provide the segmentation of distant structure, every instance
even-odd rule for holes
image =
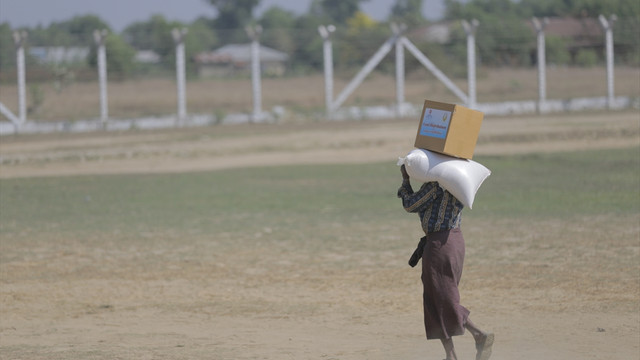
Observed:
[[[251,66],[251,44],[229,44],[211,52],[203,52],[196,55],[194,59],[198,70],[199,77],[226,76],[242,73],[249,73]],[[261,71],[265,76],[281,76],[285,73],[287,62],[290,57],[286,53],[261,45],[259,51]]]
[[[50,65],[73,64],[86,62],[90,51],[89,47],[41,47],[36,46],[28,48],[28,52],[31,57],[35,58],[38,63],[45,65]]]
[[[161,59],[161,58],[155,51],[151,50],[141,50],[137,51],[134,57],[134,61],[138,63],[145,64],[156,64],[160,63]]]

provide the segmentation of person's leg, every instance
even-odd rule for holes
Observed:
[[[446,360],[457,360],[457,356],[456,355],[452,338],[448,338],[450,339],[441,339],[441,341],[444,347],[446,355]]]
[[[480,330],[468,317],[465,324],[465,328],[471,333],[474,338],[476,345],[477,352],[476,356],[476,360],[485,360],[489,359],[492,351],[492,347],[494,339],[494,334],[485,332]]]

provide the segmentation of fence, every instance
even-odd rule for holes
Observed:
[[[308,90],[318,95],[318,88],[324,88],[324,111],[318,110],[315,103],[309,107],[316,113],[311,117],[334,119],[357,118],[374,118],[415,116],[422,104],[409,102],[405,97],[406,75],[405,49],[436,79],[442,83],[456,102],[460,102],[489,114],[503,114],[533,112],[543,113],[558,111],[605,108],[616,109],[632,106],[639,93],[634,91],[626,96],[615,96],[613,24],[617,18],[600,16],[599,20],[604,34],[603,47],[606,51],[606,93],[598,96],[549,99],[547,95],[547,61],[545,55],[545,29],[549,19],[532,19],[536,41],[537,99],[523,99],[493,102],[478,102],[476,65],[482,61],[476,55],[476,33],[483,30],[478,21],[462,22],[466,41],[466,92],[461,89],[463,81],[449,77],[423,51],[410,40],[405,27],[392,24],[390,35],[349,81],[345,81],[351,74],[342,67],[339,75],[340,81],[345,84],[337,97],[334,93],[335,62],[332,40],[337,34],[334,26],[320,26],[315,36],[322,42],[323,76],[324,87],[316,81],[315,88]],[[212,105],[213,111],[206,112],[188,111],[189,97],[193,96],[187,85],[185,50],[185,40],[189,35],[186,29],[173,29],[171,34],[174,42],[175,64],[175,83],[164,82],[164,93],[175,92],[175,110],[162,113],[144,114],[128,117],[120,115],[115,117],[109,115],[109,103],[108,84],[119,86],[123,83],[137,83],[139,79],[114,81],[109,82],[107,65],[106,30],[96,30],[93,34],[96,47],[98,94],[94,94],[99,100],[99,118],[84,119],[73,116],[75,120],[51,121],[33,121],[27,119],[27,109],[25,57],[25,42],[28,36],[22,32],[14,32],[14,41],[16,50],[17,116],[7,105],[0,101],[0,111],[10,122],[0,122],[0,135],[17,132],[86,131],[101,129],[118,129],[181,126],[200,126],[214,123],[269,122],[277,121],[289,110],[284,106],[273,107],[270,111],[263,111],[263,79],[281,85],[289,82],[291,86],[297,86],[293,75],[279,80],[264,76],[266,49],[259,44],[264,31],[259,27],[246,28],[246,36],[250,39],[250,86],[232,92],[241,93],[244,101],[253,105],[250,112],[247,107],[239,112],[225,108],[224,102]],[[395,75],[395,91],[387,90],[393,86],[385,86],[383,98],[388,102],[382,105],[358,104],[345,105],[365,80],[383,61],[395,47],[394,64],[386,63],[387,67],[393,66]],[[218,78],[208,83],[223,87],[231,83],[249,83],[241,76],[232,79]],[[204,81],[195,79],[187,83],[200,86]],[[196,92],[208,91],[192,85]],[[32,91],[32,98],[37,96],[37,91]],[[395,98],[389,98],[386,94],[394,94]],[[279,92],[268,88],[268,93]],[[425,91],[423,98],[430,97]]]

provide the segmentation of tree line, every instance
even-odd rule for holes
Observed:
[[[262,44],[290,54],[290,73],[300,73],[322,70],[322,40],[317,31],[319,25],[334,24],[337,29],[333,37],[334,59],[337,72],[361,66],[391,34],[390,22],[401,23],[408,25],[408,33],[430,23],[423,16],[425,9],[423,0],[395,0],[391,6],[388,19],[378,22],[362,12],[360,6],[368,0],[313,0],[307,12],[299,15],[277,6],[271,7],[258,17],[254,13],[261,0],[204,0],[216,10],[217,15],[212,18],[203,16],[190,23],[171,21],[160,15],[153,15],[147,20],[130,24],[122,32],[116,33],[100,16],[88,15],[74,17],[69,20],[31,28],[13,29],[9,23],[0,24],[0,75],[15,67],[15,49],[12,37],[14,31],[28,32],[27,46],[87,47],[91,49],[87,63],[78,65],[91,69],[96,66],[96,52],[93,35],[95,29],[107,29],[109,33],[106,41],[109,73],[124,76],[143,70],[134,61],[136,50],[152,50],[162,60],[155,68],[170,71],[174,68],[175,47],[171,32],[175,28],[186,28],[185,49],[189,61],[188,70],[193,71],[195,53],[212,50],[228,43],[248,43],[245,26],[260,25],[263,30],[260,40]],[[418,44],[433,61],[444,67],[464,64],[466,49],[465,35],[459,20],[477,19],[480,23],[476,38],[480,60],[484,65],[497,66],[508,64],[518,66],[532,65],[531,51],[535,49],[535,39],[526,23],[533,17],[563,17],[594,18],[616,14],[619,19],[615,25],[617,61],[636,66],[640,64],[640,41],[637,35],[640,31],[640,2],[636,0],[518,0],[445,0],[444,21],[451,23],[451,36],[447,42],[437,44],[424,42]],[[560,64],[573,62],[564,51],[571,39],[550,37],[547,41],[548,59]],[[383,71],[392,69],[392,62],[391,58],[381,65]],[[597,62],[604,55],[595,53],[593,61]]]

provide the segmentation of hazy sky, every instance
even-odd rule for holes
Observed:
[[[190,22],[200,16],[215,17],[215,10],[204,0],[0,0],[0,23],[9,22],[13,28],[24,26],[34,27],[40,24],[47,27],[51,22],[58,22],[68,20],[77,15],[96,14],[105,21],[116,31],[121,31],[128,25],[137,21],[146,21],[154,14],[162,14],[169,20],[176,20],[184,22]],[[261,0],[260,5],[257,9],[258,16],[270,7],[276,5],[298,14],[306,12],[312,0]],[[387,18],[394,0],[369,0],[361,3],[361,9],[370,16],[378,20],[383,20]],[[444,9],[443,0],[424,0],[424,16],[431,20],[441,18]]]

